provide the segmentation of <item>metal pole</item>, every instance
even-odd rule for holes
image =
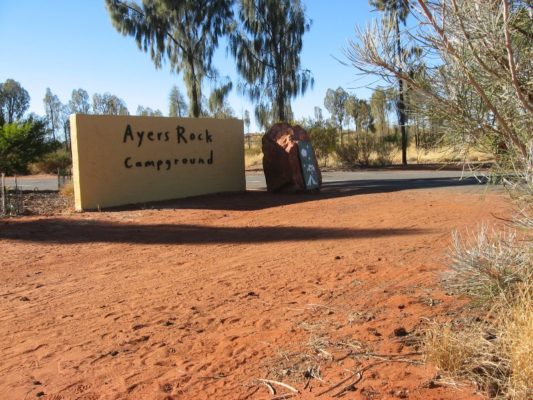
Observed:
[[[5,175],[3,172],[1,175],[1,196],[2,210],[2,214],[6,215],[6,203],[5,184]]]
[[[60,170],[58,167],[57,172],[58,188],[58,192],[60,189]]]

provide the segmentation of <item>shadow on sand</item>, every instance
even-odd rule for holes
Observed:
[[[375,238],[391,236],[426,234],[429,230],[417,229],[351,229],[306,227],[302,226],[280,227],[229,227],[175,224],[155,224],[151,225],[126,223],[113,223],[105,221],[72,220],[59,218],[52,219],[26,220],[11,220],[0,224],[0,239],[8,239],[18,241],[68,244],[91,243],[177,244],[191,244],[258,243],[312,241],[318,240],[337,239]]]
[[[264,243],[286,241],[308,241],[330,239],[350,239],[425,234],[429,231],[422,229],[349,229],[296,226],[284,227],[229,227],[176,224],[159,224],[147,225],[128,223],[117,223],[95,220],[90,221],[64,218],[48,218],[35,220],[16,219],[0,222],[0,239],[49,243],[62,243],[66,244],[98,242],[152,244],[200,244],[223,243]],[[191,198],[120,207],[106,210],[112,212],[145,209],[162,209],[183,210],[190,209],[252,211],[285,205],[343,197],[376,193],[394,192],[403,190],[482,185],[475,177],[459,180],[455,178],[432,178],[430,179],[399,179],[326,182],[319,193],[279,194],[257,191],[202,196]]]
[[[337,181],[324,182],[320,192],[291,194],[277,193],[269,193],[265,191],[248,191],[244,193],[231,193],[200,196],[190,198],[157,202],[140,205],[135,205],[111,208],[105,211],[116,211],[133,210],[145,208],[156,209],[196,209],[217,210],[250,211],[263,209],[285,205],[359,195],[394,192],[403,190],[424,189],[433,189],[451,187],[465,187],[469,186],[486,187],[484,183],[473,177],[460,180],[455,178],[405,179],[363,180]]]

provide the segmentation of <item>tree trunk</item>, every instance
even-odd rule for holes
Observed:
[[[195,72],[193,55],[192,50],[189,50],[189,53],[187,57],[188,62],[190,70],[191,83],[192,110],[194,119],[200,117],[200,110],[198,94],[198,86]]]
[[[402,164],[407,166],[407,139],[406,122],[406,118],[404,98],[404,88],[403,90],[404,83],[402,79],[398,79],[399,89],[399,97],[397,105],[398,117],[399,121],[399,125],[401,133],[402,157]],[[399,20],[398,13],[396,13],[396,19],[395,23],[396,35],[397,53],[399,69],[399,74],[401,77],[402,71],[401,63],[402,59],[402,53],[400,33],[399,26]]]

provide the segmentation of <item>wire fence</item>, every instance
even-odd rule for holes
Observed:
[[[24,214],[25,210],[25,198],[27,198],[29,193],[59,192],[63,187],[72,181],[72,174],[71,170],[58,170],[55,177],[53,175],[45,178],[34,178],[30,177],[22,178],[15,176],[8,176],[3,173],[0,176],[0,216],[12,216]]]

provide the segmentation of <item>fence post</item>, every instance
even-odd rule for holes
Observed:
[[[3,172],[1,175],[1,200],[2,210],[2,214],[6,215],[6,196],[5,189],[5,175]]]
[[[60,189],[60,170],[58,167],[57,172],[58,188],[58,192]]]

